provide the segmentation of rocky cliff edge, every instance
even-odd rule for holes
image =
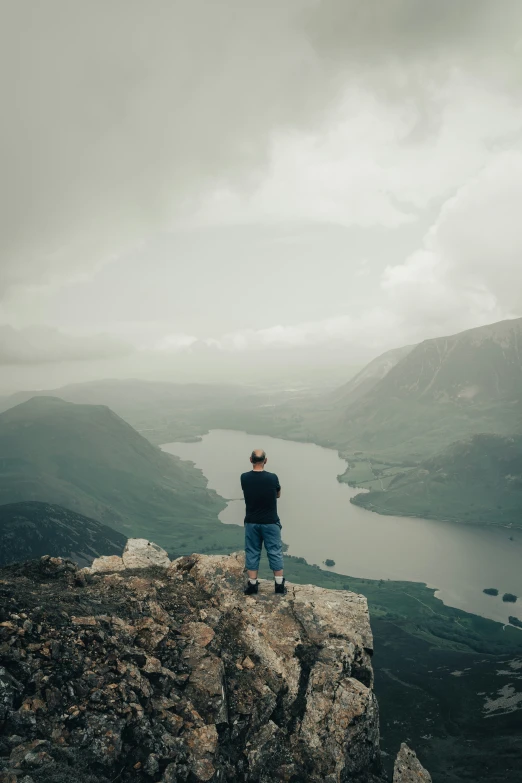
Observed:
[[[172,563],[160,548],[143,540],[130,540],[122,557],[99,558],[90,568],[79,570],[72,561],[49,557],[0,570],[0,782],[5,783],[132,783],[222,781],[309,783],[375,783],[382,780],[379,752],[378,708],[373,691],[372,640],[366,598],[357,594],[291,584],[287,596],[274,596],[272,584],[263,581],[257,597],[243,597],[244,555],[182,557]],[[395,767],[394,783],[431,780],[405,745]]]

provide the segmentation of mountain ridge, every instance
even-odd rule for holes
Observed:
[[[59,505],[113,527],[126,535],[143,535],[153,533],[159,542],[177,551],[176,547],[187,545],[203,530],[214,533],[217,542],[222,535],[226,540],[238,537],[235,529],[228,530],[216,519],[224,504],[214,491],[208,490],[206,479],[193,466],[159,450],[106,406],[79,405],[56,398],[36,397],[0,414],[0,504],[34,500]]]
[[[126,542],[126,537],[112,528],[63,507],[37,501],[27,501],[0,506],[0,566],[14,562],[32,559],[51,553],[56,556],[70,558],[82,565],[90,565],[93,559],[102,555],[111,555],[120,554]]]
[[[426,340],[416,346],[391,368],[367,394],[342,410],[326,410],[312,423],[313,430],[342,450],[356,449],[415,464],[460,438],[466,438],[481,432],[489,432],[507,436],[522,430],[522,317],[468,330],[453,336]]]

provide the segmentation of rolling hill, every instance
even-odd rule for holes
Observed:
[[[115,530],[94,520],[59,506],[33,501],[0,505],[0,565],[37,558],[47,554],[70,558],[80,565],[89,565],[95,557],[102,555],[120,555],[126,542],[126,537]]]
[[[512,438],[482,434],[453,444],[412,470],[396,473],[386,491],[374,491],[356,496],[351,502],[382,514],[414,516],[472,523],[503,525],[522,528],[522,435]]]
[[[214,492],[208,490],[202,474],[191,465],[160,451],[108,408],[103,406],[79,405],[50,397],[36,397],[0,414],[0,504],[34,500],[60,505],[115,528],[127,536],[145,536],[174,552],[196,551],[198,535],[205,535],[207,545],[221,546],[223,541],[239,539],[238,532],[219,523],[217,516],[225,504]]]

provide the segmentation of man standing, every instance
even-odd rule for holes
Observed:
[[[250,459],[252,470],[241,475],[241,484],[246,504],[245,531],[246,566],[248,573],[248,581],[245,591],[246,595],[257,594],[259,585],[257,578],[262,547],[264,542],[270,566],[274,573],[276,594],[287,594],[283,572],[283,556],[281,536],[281,525],[277,511],[277,500],[280,496],[281,489],[277,475],[264,470],[267,460],[265,452],[259,449],[252,452]]]

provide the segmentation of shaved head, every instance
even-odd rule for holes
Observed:
[[[264,450],[260,449],[256,449],[252,451],[250,460],[253,464],[266,462],[266,454]]]

